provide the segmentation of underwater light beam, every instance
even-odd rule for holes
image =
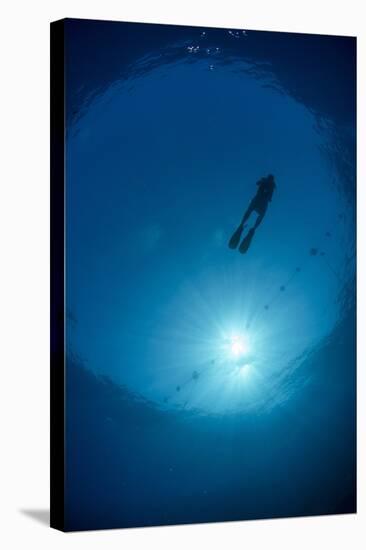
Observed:
[[[243,336],[235,335],[230,338],[230,342],[229,347],[230,353],[234,358],[238,358],[242,356],[244,354],[248,352],[248,346],[246,341],[244,337]]]

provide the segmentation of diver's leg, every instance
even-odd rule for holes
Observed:
[[[250,216],[253,211],[253,206],[251,202],[245,213],[240,224],[240,226],[244,226],[247,220],[248,220]]]
[[[229,242],[229,248],[234,249],[237,247],[240,241],[244,227],[245,227],[245,222],[247,221],[253,210],[253,202],[251,202],[242,219],[239,226],[238,227],[232,236]]]
[[[258,216],[254,226],[253,227],[254,230],[256,230],[261,223],[265,215],[267,208],[267,204],[263,204],[259,206],[261,207],[256,208],[256,212],[258,213]]]
[[[255,230],[256,230],[258,226],[259,226],[262,221],[264,217],[265,213],[261,213],[263,214],[258,215],[256,222],[253,228]]]

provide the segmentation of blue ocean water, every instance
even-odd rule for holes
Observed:
[[[354,512],[356,507],[355,344],[355,40],[351,38],[235,30],[68,20],[66,27],[66,83],[67,105],[66,166],[66,295],[67,299],[66,486],[66,524],[69,529],[89,529]],[[256,180],[272,172],[277,184],[273,199],[246,255],[230,249],[227,244],[256,190]]]

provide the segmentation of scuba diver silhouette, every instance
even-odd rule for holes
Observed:
[[[250,203],[245,213],[239,226],[232,236],[229,242],[229,247],[234,249],[238,246],[243,230],[246,225],[246,223],[253,211],[255,211],[258,215],[257,219],[254,225],[243,240],[239,248],[239,252],[243,253],[247,252],[255,232],[262,221],[266,212],[269,203],[272,199],[273,193],[276,187],[274,176],[270,174],[266,177],[262,177],[257,183],[258,188],[256,194]]]

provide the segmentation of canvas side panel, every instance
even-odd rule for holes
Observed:
[[[64,398],[65,386],[64,381],[65,315],[64,276],[64,148],[65,121],[64,72],[64,21],[51,22],[51,35],[50,39],[51,51],[50,84],[51,100],[50,127],[51,137],[50,141],[51,189],[51,251],[51,340],[50,405],[51,423],[50,444],[51,448],[50,461],[50,523],[52,527],[64,530],[64,447]]]

